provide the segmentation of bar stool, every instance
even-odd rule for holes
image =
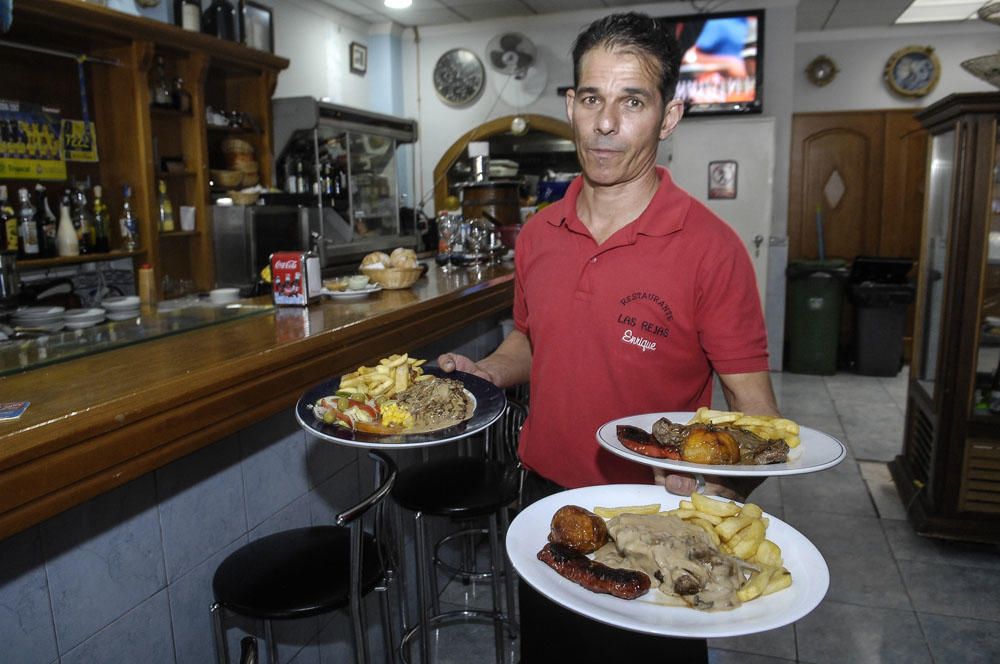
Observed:
[[[503,662],[503,627],[513,625],[513,579],[506,566],[501,535],[506,532],[507,518],[506,510],[519,496],[523,475],[516,453],[517,437],[526,415],[525,406],[509,399],[504,412],[498,421],[486,431],[486,448],[483,457],[456,457],[428,462],[402,469],[391,493],[397,505],[414,513],[417,585],[419,621],[403,635],[400,647],[400,659],[408,664],[411,641],[420,634],[422,664],[430,664],[430,630],[456,623],[488,619],[493,622],[497,662]],[[493,603],[492,611],[466,609],[441,612],[435,567],[441,563],[436,553],[443,540],[431,550],[427,537],[425,519],[429,515],[463,521],[479,517],[488,517],[488,535]],[[501,602],[500,575],[506,576],[506,613]],[[473,575],[478,573],[447,566],[452,572]],[[450,537],[479,530],[465,530]]]
[[[376,489],[359,502],[336,516],[336,526],[317,526],[283,531],[251,542],[228,556],[218,567],[213,579],[214,603],[211,607],[219,662],[228,664],[228,650],[223,622],[224,611],[263,620],[268,653],[268,664],[277,664],[277,647],[272,634],[271,621],[301,618],[327,613],[348,606],[352,621],[352,632],[358,664],[369,663],[363,597],[373,590],[379,591],[387,659],[394,661],[395,644],[388,599],[388,586],[395,569],[393,548],[385,543],[392,533],[386,527],[383,502],[397,480],[396,464],[382,453],[370,449],[369,456],[375,461]],[[363,518],[371,510],[374,534],[363,531]]]

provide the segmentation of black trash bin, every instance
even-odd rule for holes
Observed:
[[[786,369],[794,373],[829,375],[836,373],[844,285],[848,275],[845,261],[840,259],[790,261],[786,271],[788,282],[788,307],[786,313],[787,344],[788,350]]]
[[[854,260],[849,280],[849,294],[855,309],[855,331],[854,348],[855,370],[858,374],[874,376],[896,376],[903,364],[903,341],[908,306],[914,301],[915,288],[906,277],[914,264],[910,258],[887,258],[859,256]]]

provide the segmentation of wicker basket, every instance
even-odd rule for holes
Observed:
[[[403,289],[411,287],[422,275],[424,270],[421,266],[414,268],[361,268],[361,272],[377,283],[385,289]]]
[[[260,196],[260,192],[255,191],[251,192],[230,191],[226,193],[231,199],[234,205],[252,205],[256,204]]]

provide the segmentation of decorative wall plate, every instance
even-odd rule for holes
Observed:
[[[813,59],[807,66],[805,72],[809,81],[816,86],[821,87],[830,83],[835,77],[839,70],[832,59],[824,55],[820,55]]]
[[[435,90],[442,101],[451,106],[464,106],[476,100],[483,90],[485,79],[485,71],[483,63],[474,52],[463,48],[458,48],[447,51],[436,62],[433,72],[433,81]]]
[[[940,74],[940,63],[931,46],[908,46],[898,50],[891,55],[885,66],[883,76],[890,89],[900,95],[908,97],[919,97],[927,95],[937,84]]]

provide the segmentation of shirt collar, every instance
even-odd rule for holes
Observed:
[[[691,203],[688,195],[674,183],[667,169],[661,166],[655,166],[660,181],[660,185],[647,207],[637,218],[626,227],[629,241],[634,241],[636,235],[659,236],[667,235],[682,229]],[[570,184],[563,198],[552,207],[559,206],[553,210],[554,214],[547,219],[549,224],[556,227],[564,226],[570,230],[590,235],[576,211],[576,202],[583,185],[583,176],[578,176]]]

